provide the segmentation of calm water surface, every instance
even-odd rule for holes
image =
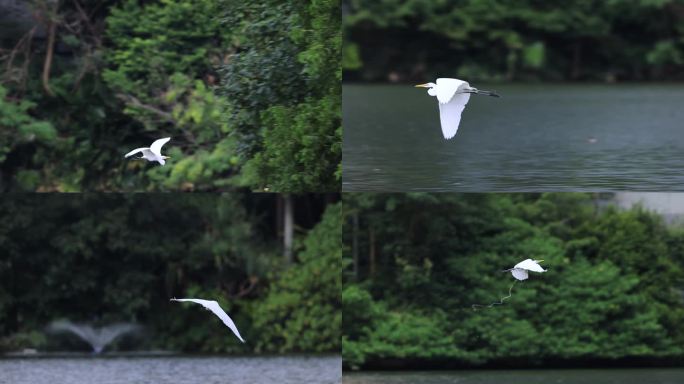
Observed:
[[[472,96],[463,114],[459,130],[455,138],[448,141],[442,138],[437,101],[424,91],[407,85],[347,85],[343,87],[344,144],[343,149],[343,191],[542,191],[585,190],[684,191],[684,85],[497,85],[473,84],[483,89],[496,89],[502,98]]]
[[[398,372],[344,373],[343,384],[453,384],[549,384],[557,383],[568,384],[677,384],[684,383],[684,369],[618,369],[588,370],[518,370],[510,371],[504,370],[488,371],[484,370],[472,371],[444,372]]]
[[[311,383],[336,384],[341,382],[341,357],[165,357],[161,358],[40,358],[0,360],[0,383],[15,384],[113,384],[152,383],[251,384],[273,383],[292,384]]]

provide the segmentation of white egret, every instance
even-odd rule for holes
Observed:
[[[492,303],[488,305],[484,305],[474,304],[470,307],[474,310],[479,307],[485,307],[490,308],[496,305],[502,305],[506,299],[509,299],[512,295],[512,289],[517,281],[522,281],[528,279],[528,271],[537,272],[542,273],[546,271],[538,264],[544,260],[537,260],[527,259],[523,261],[516,264],[513,268],[502,271],[505,272],[511,272],[513,276],[516,280],[512,283],[510,287],[508,296],[503,297],[497,302]]]
[[[232,320],[228,315],[220,306],[217,302],[212,300],[194,299],[179,299],[173,298],[169,301],[188,302],[193,302],[201,305],[205,308],[212,312],[221,319],[224,324],[231,329],[232,332],[244,343],[245,341],[241,336],[236,326]]]
[[[542,260],[537,260],[527,259],[517,264],[512,268],[504,271],[506,272],[510,271],[515,279],[520,280],[524,280],[528,279],[528,271],[531,271],[540,273],[547,272],[538,264],[544,261]]]
[[[460,122],[462,113],[469,100],[471,93],[496,97],[500,97],[496,92],[490,91],[479,90],[470,86],[468,82],[462,80],[449,78],[438,78],[435,83],[427,83],[414,86],[419,87],[428,88],[428,95],[437,97],[439,105],[441,126],[444,138],[449,139],[453,138],[457,132]]]
[[[127,158],[137,153],[141,153],[141,157],[136,158],[139,159],[145,159],[149,161],[156,161],[163,166],[165,163],[165,159],[168,159],[170,157],[161,155],[161,149],[163,145],[167,143],[170,139],[170,137],[155,140],[149,148],[144,147],[135,149],[131,151],[124,156]]]

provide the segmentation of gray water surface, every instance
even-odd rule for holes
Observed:
[[[551,384],[555,383],[570,384],[677,384],[684,383],[684,369],[578,369],[570,370],[487,370],[448,372],[391,372],[343,373],[343,384],[457,384]]]
[[[120,384],[145,383],[224,384],[256,384],[269,383],[296,384],[307,383],[336,384],[341,382],[341,357],[172,357],[150,358],[38,358],[0,360],[0,384],[6,384]]]
[[[483,89],[496,89],[501,95],[501,99],[474,95],[465,109],[457,135],[449,141],[442,136],[436,99],[427,95],[425,90],[405,85],[344,85],[343,90],[343,191],[610,191],[621,190],[644,191],[684,191],[684,85],[590,85],[498,85],[472,84]]]

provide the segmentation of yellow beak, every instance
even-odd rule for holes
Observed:
[[[418,87],[429,88],[429,87],[428,83],[424,83],[426,84],[419,84],[414,86],[414,87]]]

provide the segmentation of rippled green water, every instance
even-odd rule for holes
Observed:
[[[348,85],[343,87],[343,191],[533,191],[622,190],[645,191],[684,191],[684,85],[496,85],[473,84],[483,89],[495,89],[502,95],[500,99],[474,95],[466,107],[457,136],[449,142],[442,137],[436,100],[421,90],[408,86]]]

